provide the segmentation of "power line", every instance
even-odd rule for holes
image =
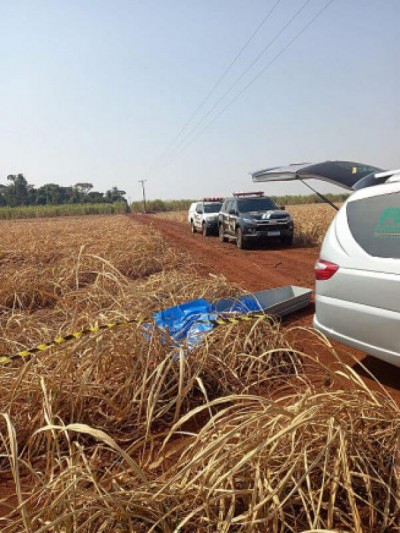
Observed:
[[[271,9],[269,9],[255,29],[236,55],[231,61],[220,76],[213,85],[207,94],[191,114],[189,118],[166,149],[165,153],[172,149],[179,138],[189,125],[200,110],[205,104],[224,79],[235,64],[266,22],[270,17],[281,0],[276,0]],[[161,155],[159,159],[163,157]]]
[[[208,100],[212,94],[220,84],[237,61],[250,43],[254,38],[258,32],[271,15],[280,2],[282,0],[277,0],[270,10],[269,10],[260,23],[246,42],[242,47],[238,53],[214,84],[204,99],[200,103],[183,127],[177,135],[178,138],[197,113],[203,106]]]
[[[248,84],[243,87],[241,91],[220,110],[211,120],[200,132],[177,152],[172,156],[175,158],[181,154],[185,150],[217,120],[233,103],[237,101],[244,92],[271,66],[275,63],[280,56],[297,40],[334,1],[335,0],[329,0],[325,6],[320,10],[314,16],[284,47],[280,52],[275,55],[272,59],[257,75],[252,78]]]
[[[304,10],[311,1],[312,0],[305,0],[305,1],[289,20],[267,44],[244,71],[239,76],[228,89],[212,106],[200,119],[182,140],[178,144],[174,149],[179,151],[179,150],[187,140],[219,105],[224,100],[251,69],[255,66],[274,43],[290,25]]]

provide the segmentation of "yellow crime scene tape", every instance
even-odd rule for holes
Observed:
[[[127,319],[85,328],[79,331],[71,333],[65,336],[60,336],[47,343],[42,343],[35,346],[13,354],[9,355],[0,356],[0,364],[7,364],[18,358],[24,358],[46,350],[52,347],[57,346],[72,341],[76,341],[86,336],[97,333],[104,330],[112,330],[120,326],[132,324],[142,325],[146,322],[154,320],[152,317],[135,317]],[[270,316],[266,314],[257,312],[252,312],[245,314],[239,314],[227,317],[219,316],[214,319],[197,321],[203,324],[212,324],[216,326],[235,324],[242,322],[246,322],[258,319],[264,319]]]

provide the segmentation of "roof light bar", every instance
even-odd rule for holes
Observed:
[[[221,197],[212,197],[208,198],[203,198],[202,202],[222,202],[224,199]]]
[[[262,191],[257,191],[255,192],[239,192],[233,193],[233,196],[236,197],[262,197],[264,196],[264,192]]]

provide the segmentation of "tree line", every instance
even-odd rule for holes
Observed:
[[[51,183],[38,187],[28,183],[23,174],[7,175],[7,185],[0,184],[0,206],[14,207],[38,205],[51,205],[74,204],[91,203],[95,204],[102,203],[126,202],[126,192],[114,187],[104,193],[93,190],[93,184],[88,182],[77,183],[72,186],[61,186],[55,183]]]

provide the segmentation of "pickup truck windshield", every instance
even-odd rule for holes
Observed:
[[[219,213],[220,209],[221,209],[222,205],[221,203],[214,203],[212,204],[205,204],[204,207],[204,213]]]
[[[257,198],[241,199],[237,202],[239,212],[264,211],[273,210],[277,208],[274,202],[270,198],[265,197],[261,198]]]

